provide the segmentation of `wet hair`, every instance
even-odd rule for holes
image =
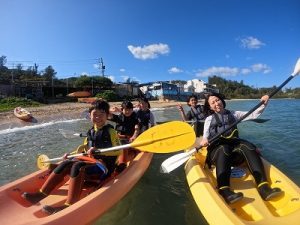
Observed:
[[[129,109],[133,109],[133,105],[132,102],[131,102],[127,100],[126,100],[122,102],[121,107],[122,109],[126,109],[124,108]]]
[[[104,110],[107,115],[109,114],[109,110],[110,106],[109,103],[104,100],[97,100],[89,109],[89,113],[90,113],[94,110]]]
[[[214,112],[214,111],[210,109],[210,106],[208,101],[209,99],[209,97],[214,96],[218,98],[222,101],[224,108],[226,108],[225,96],[221,94],[217,93],[208,93],[205,97],[204,108],[203,106],[204,112],[208,115],[213,114]]]
[[[150,105],[149,100],[145,97],[143,97],[139,99],[139,102],[143,101],[148,104],[148,108],[150,109],[151,108]]]
[[[198,102],[198,97],[195,95],[190,95],[187,99],[187,105],[190,106],[191,106],[189,103],[192,98],[195,98]]]

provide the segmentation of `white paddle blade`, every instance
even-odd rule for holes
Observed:
[[[72,131],[64,129],[59,129],[59,132],[64,138],[68,139],[77,138],[75,137],[80,135],[79,133],[77,136],[77,132],[75,135],[74,132],[75,131]]]
[[[295,76],[299,74],[300,72],[300,58],[299,58],[295,66],[294,71],[292,74],[292,76]]]
[[[160,171],[162,173],[169,173],[171,172],[186,162],[190,157],[190,156],[196,152],[196,150],[195,148],[187,152],[181,153],[174,155],[167,159],[161,164]]]

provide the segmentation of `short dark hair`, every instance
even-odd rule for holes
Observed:
[[[188,95],[187,101],[187,105],[190,106],[191,106],[189,103],[190,99],[193,98],[195,98],[198,102],[198,97],[195,95],[190,95],[189,97]]]
[[[132,102],[131,102],[127,100],[126,100],[122,102],[121,107],[122,109],[126,108],[129,109],[133,109],[133,106]]]
[[[90,113],[94,110],[104,110],[106,114],[110,114],[109,113],[110,106],[109,103],[104,100],[97,100],[89,109],[89,113]]]
[[[143,97],[139,99],[139,102],[143,101],[148,104],[148,108],[150,109],[151,108],[150,105],[149,100],[145,97]]]

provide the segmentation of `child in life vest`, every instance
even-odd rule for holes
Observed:
[[[133,105],[132,102],[126,100],[122,102],[121,107],[120,114],[117,115],[113,113],[110,114],[109,119],[111,121],[115,122],[116,124],[116,128],[115,128],[117,132],[122,144],[126,144],[135,140],[139,134],[139,130],[138,121],[136,113],[133,109]]]
[[[87,137],[84,143],[87,146],[85,151],[88,155],[86,158],[86,156],[69,159],[67,159],[67,154],[64,155],[65,160],[56,167],[37,193],[30,193],[24,192],[21,196],[33,204],[38,202],[49,195],[55,189],[57,185],[61,184],[66,176],[70,176],[68,195],[66,201],[62,206],[56,207],[49,206],[47,205],[43,207],[43,211],[48,214],[52,214],[61,210],[78,201],[80,196],[85,179],[94,178],[100,181],[102,181],[111,175],[117,167],[117,159],[122,153],[122,151],[113,151],[102,153],[96,153],[97,148],[106,148],[119,145],[120,143],[116,131],[106,122],[109,114],[109,105],[106,101],[98,100],[89,110],[90,115],[93,126],[87,133]]]

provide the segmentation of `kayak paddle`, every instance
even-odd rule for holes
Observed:
[[[196,150],[195,148],[191,150],[192,151],[177,154],[177,155],[172,156],[164,161],[161,165],[161,167],[160,171],[164,173],[168,173],[172,171],[186,162],[193,153],[197,151]],[[212,138],[208,140],[208,143],[211,143],[219,138],[219,137],[246,118],[257,109],[265,102],[262,101],[259,103],[254,107],[238,120],[226,129]],[[269,98],[273,97],[275,94],[293,78],[300,73],[300,59],[299,57],[295,66],[294,71],[284,82],[269,95]],[[202,148],[204,146],[200,146],[198,149]]]
[[[185,122],[178,121],[174,121],[152,127],[144,132],[140,135],[131,143],[127,144],[103,149],[99,149],[94,152],[97,153],[101,153],[110,151],[114,151],[129,148],[135,148],[141,151],[155,153],[168,153],[182,150],[191,147],[195,143],[196,137],[193,128]],[[44,155],[40,155],[37,160],[38,168],[43,167],[42,163],[43,164],[48,164],[52,162],[63,160],[63,157],[48,159],[48,157]],[[81,156],[85,154],[81,153],[80,154],[70,155],[66,158],[71,158]]]
[[[270,120],[271,119],[267,119],[258,118],[254,119],[253,119],[245,121],[245,122],[249,121],[257,123],[264,123]],[[155,123],[160,124],[161,124],[169,122],[172,122],[170,121],[159,121]],[[182,121],[190,124],[196,123],[195,122],[195,121]],[[205,120],[201,121],[204,122],[204,121]],[[78,134],[77,136],[79,136]]]

